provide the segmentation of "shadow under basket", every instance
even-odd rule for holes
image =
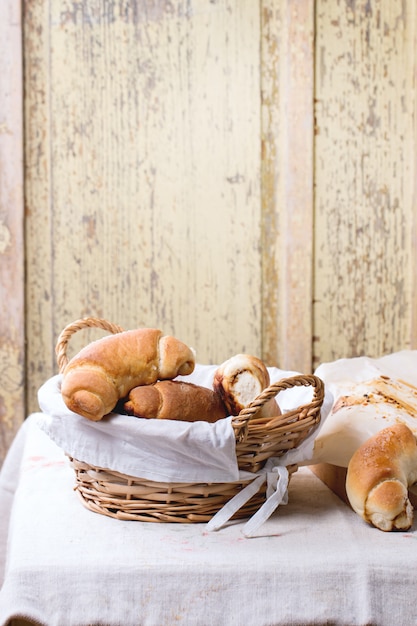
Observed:
[[[110,469],[97,467],[70,457],[76,480],[76,489],[86,507],[92,511],[121,520],[188,523],[207,522],[232,498],[251,482],[253,478],[225,483],[183,483],[157,482],[126,475]],[[279,380],[268,387],[247,407],[231,419],[236,441],[236,453],[239,470],[255,474],[262,469],[269,458],[279,457],[296,448],[310,435],[320,422],[320,411],[324,397],[324,385],[321,379],[313,375],[298,375]],[[312,397],[310,402],[286,413],[272,418],[257,417],[257,413],[266,402],[283,391],[297,386],[312,387]],[[113,333],[124,332],[119,326],[98,318],[85,318],[72,323],[63,330],[58,339],[56,350],[59,368],[62,372],[67,362],[66,349],[71,335],[85,327],[98,327]],[[234,519],[250,517],[266,501],[266,487],[265,482],[256,494],[234,515]],[[297,465],[287,466],[290,477],[297,469]]]

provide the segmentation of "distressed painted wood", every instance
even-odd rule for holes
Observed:
[[[49,34],[47,29],[49,5],[43,0],[34,0],[24,5],[24,81],[27,94],[24,103],[25,135],[25,193],[26,215],[25,223],[26,241],[25,249],[26,261],[26,304],[27,352],[26,356],[28,412],[38,410],[37,397],[37,390],[46,379],[45,372],[49,376],[56,371],[55,355],[53,349],[55,339],[54,318],[54,299],[52,275],[54,246],[53,227],[53,216],[51,210],[51,155],[50,82],[49,62],[50,56]]]
[[[22,85],[21,25],[20,2],[13,0],[3,0],[0,4],[0,303],[0,466],[6,451],[25,415],[24,376],[24,318],[23,189]]]
[[[408,70],[412,75],[412,90],[414,90],[414,97],[408,105],[406,110],[408,115],[411,107],[412,121],[410,125],[410,134],[408,138],[409,144],[408,152],[409,164],[409,178],[407,187],[412,207],[411,240],[411,283],[412,287],[411,314],[411,326],[410,333],[412,349],[417,349],[417,100],[416,96],[417,84],[417,8],[415,4],[410,4],[408,11],[410,18],[411,27],[409,32],[410,40],[409,46],[411,50],[407,59]]]
[[[25,4],[25,59],[27,323],[28,335],[27,361],[29,409],[36,408],[36,390],[56,369],[53,347],[63,325],[83,315],[98,315],[125,326],[156,325],[195,346],[199,362],[217,362],[241,350],[262,355],[268,363],[308,372],[319,362],[360,354],[377,355],[417,345],[416,80],[416,6],[411,0],[332,1],[328,0],[232,0],[156,3],[143,0],[105,3],[94,0],[32,0]],[[75,338],[74,351],[96,334]]]
[[[281,367],[308,373],[312,366],[312,306],[313,232],[313,154],[314,40],[314,4],[311,0],[287,1],[263,0],[262,5],[262,138],[262,248],[262,305],[263,357],[267,362]]]
[[[25,15],[26,89],[28,212],[28,359],[30,407],[34,407],[37,387],[55,371],[52,346],[62,326],[84,315],[99,315],[128,328],[144,325],[160,327],[194,346],[200,363],[218,362],[239,351],[261,353],[260,164],[260,88],[259,55],[260,27],[259,6],[251,0],[194,1],[169,3],[129,2],[110,3],[37,0],[29,3]],[[87,341],[89,337],[74,338],[74,350]]]
[[[315,181],[314,340],[314,363],[364,354],[375,356],[416,346],[416,65],[417,53],[416,38],[417,16],[415,2],[395,0],[365,0],[354,2],[316,0],[316,99]]]

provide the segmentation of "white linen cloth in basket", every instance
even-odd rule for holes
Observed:
[[[172,420],[155,420],[139,419],[112,413],[96,423],[69,411],[64,402],[60,390],[62,375],[56,375],[50,379],[39,389],[38,396],[39,405],[44,415],[39,424],[46,434],[70,456],[96,467],[107,468],[132,476],[160,482],[213,483],[222,483],[248,479],[252,481],[236,501],[226,504],[222,512],[210,526],[213,530],[221,527],[234,513],[241,506],[258,490],[263,482],[267,479],[269,504],[265,503],[256,518],[256,529],[271,514],[280,503],[286,502],[288,482],[287,455],[269,460],[265,469],[257,474],[240,471],[237,463],[235,435],[232,425],[232,418],[228,417],[211,424],[199,421],[191,423]],[[307,387],[295,387],[281,392],[277,398],[282,413],[311,401],[313,390]],[[197,365],[192,375],[176,378],[211,388],[217,365]],[[272,383],[284,378],[297,375],[297,372],[268,368]]]

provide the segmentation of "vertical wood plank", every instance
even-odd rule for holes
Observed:
[[[310,372],[312,367],[312,309],[313,225],[313,139],[314,41],[314,2],[310,0],[284,1],[262,0],[262,223],[263,227],[262,258],[263,355],[266,361],[288,369]]]
[[[27,351],[26,358],[28,411],[38,410],[37,391],[39,387],[56,369],[53,347],[55,337],[54,318],[55,303],[51,272],[53,267],[52,206],[51,198],[52,188],[51,143],[50,95],[50,69],[49,0],[33,0],[24,4],[24,71],[25,97],[24,109],[25,131],[25,193],[26,215],[25,224],[26,242],[25,246],[26,266],[26,304]]]
[[[33,268],[28,289],[32,312],[29,323],[30,399],[34,404],[38,386],[54,372],[52,341],[65,324],[83,315],[99,315],[128,328],[144,325],[157,326],[194,346],[200,363],[219,362],[237,352],[261,353],[260,148],[259,5],[251,0],[234,0],[151,3],[145,1],[110,3],[36,0],[27,11],[28,55],[32,57],[26,76],[29,167],[28,172],[28,265]],[[72,344],[75,350],[88,340],[84,334]]]
[[[21,49],[22,35],[20,11],[20,2],[16,0],[4,0],[0,4],[0,302],[0,466],[15,433],[25,416],[24,380],[24,272],[23,243],[23,143],[22,98],[22,60]]]
[[[416,6],[412,1],[376,0],[356,2],[336,2],[317,0],[316,90],[317,98],[316,116],[317,120],[315,159],[316,204],[315,249],[315,305],[314,309],[315,363],[363,354],[377,356],[412,346],[415,320],[415,238],[416,68]]]
[[[410,174],[408,182],[412,215],[411,266],[411,283],[412,287],[411,312],[411,325],[410,336],[412,349],[417,349],[417,5],[412,2],[408,8],[410,35],[409,52],[406,53],[412,57],[407,59],[409,81],[410,79],[410,91],[414,98],[410,103],[411,113],[410,136],[408,142],[408,148],[409,168]]]

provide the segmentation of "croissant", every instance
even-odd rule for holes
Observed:
[[[170,419],[192,422],[197,421],[214,422],[227,416],[227,411],[219,395],[211,389],[187,382],[181,381],[164,380],[151,385],[134,387],[130,392],[128,398],[123,405],[123,409],[127,414],[145,418]]]
[[[408,497],[408,487],[417,481],[417,443],[412,431],[403,424],[400,423],[387,427],[368,439],[353,455],[349,463],[346,479],[346,492],[350,503],[354,511],[366,521],[383,531],[389,531],[397,529],[408,530],[413,522],[413,508]]]
[[[171,336],[164,336],[159,329],[141,328],[104,337],[89,344],[68,362],[64,370],[61,391],[64,402],[69,409],[93,421],[97,421],[113,410],[119,400],[127,396],[131,389],[139,385],[146,385],[154,383],[159,379],[171,379],[179,375],[191,374],[195,366],[194,353],[188,346]]]
[[[239,414],[241,410],[249,405],[270,383],[270,378],[269,373],[263,361],[254,356],[246,354],[237,354],[220,365],[215,372],[213,382],[213,389],[221,396],[229,414],[235,416]],[[256,416],[263,417],[272,417],[282,414],[274,397],[262,406]]]

